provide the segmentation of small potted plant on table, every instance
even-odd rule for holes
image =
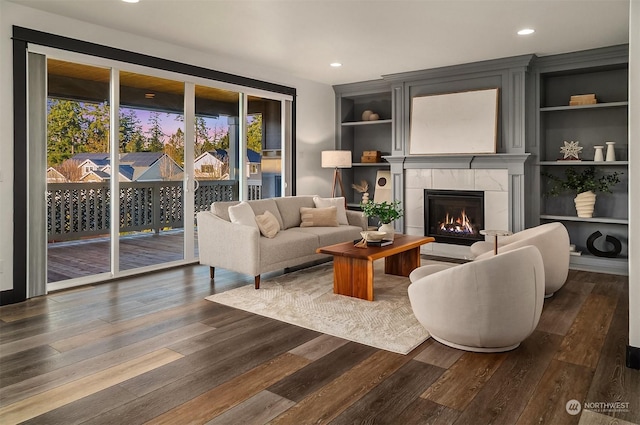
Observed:
[[[403,210],[400,206],[400,201],[387,202],[387,201],[379,203],[369,201],[369,202],[360,204],[361,209],[366,217],[376,217],[379,222],[379,231],[387,233],[384,239],[389,240],[393,240],[394,234],[394,229],[391,223],[403,216]]]

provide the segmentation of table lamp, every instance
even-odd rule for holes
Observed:
[[[339,150],[334,150],[330,151],[322,151],[322,157],[321,164],[322,168],[334,168],[334,173],[332,187],[332,197],[336,197],[336,181],[338,182],[341,190],[342,196],[346,198],[343,184],[339,170],[341,168],[351,168],[352,164],[351,151]]]

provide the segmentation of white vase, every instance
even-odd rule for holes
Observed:
[[[594,146],[595,152],[594,157],[594,161],[596,162],[600,162],[604,161],[604,157],[603,152],[604,146]]]
[[[574,200],[578,217],[587,218],[591,218],[593,214],[596,198],[596,194],[591,191],[587,191],[579,194],[574,198]]]
[[[605,142],[607,146],[606,156],[606,160],[607,162],[611,162],[616,161],[615,152],[615,148],[614,146],[616,142],[612,141],[608,141],[606,142]]]
[[[384,232],[387,234],[383,237],[383,240],[393,240],[395,231],[393,225],[390,223],[385,223],[387,224],[383,224],[377,229],[382,232]]]

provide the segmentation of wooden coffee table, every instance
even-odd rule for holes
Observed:
[[[333,255],[334,273],[334,293],[359,298],[373,302],[373,262],[378,259],[385,258],[385,273],[402,276],[408,276],[416,268],[420,266],[420,246],[436,240],[432,237],[426,237],[396,234],[392,245],[381,247],[374,247],[360,248],[354,247],[354,242],[347,242],[319,248],[315,252]]]

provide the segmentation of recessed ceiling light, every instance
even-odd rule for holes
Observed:
[[[535,30],[530,28],[526,28],[521,30],[520,30],[516,33],[519,35],[529,35],[534,33],[535,31]]]
[[[343,66],[341,65],[343,64],[338,62],[334,62],[330,64],[331,67],[335,67],[335,68]]]
[[[122,0],[123,2],[130,3],[137,3],[140,1],[138,0]]]

